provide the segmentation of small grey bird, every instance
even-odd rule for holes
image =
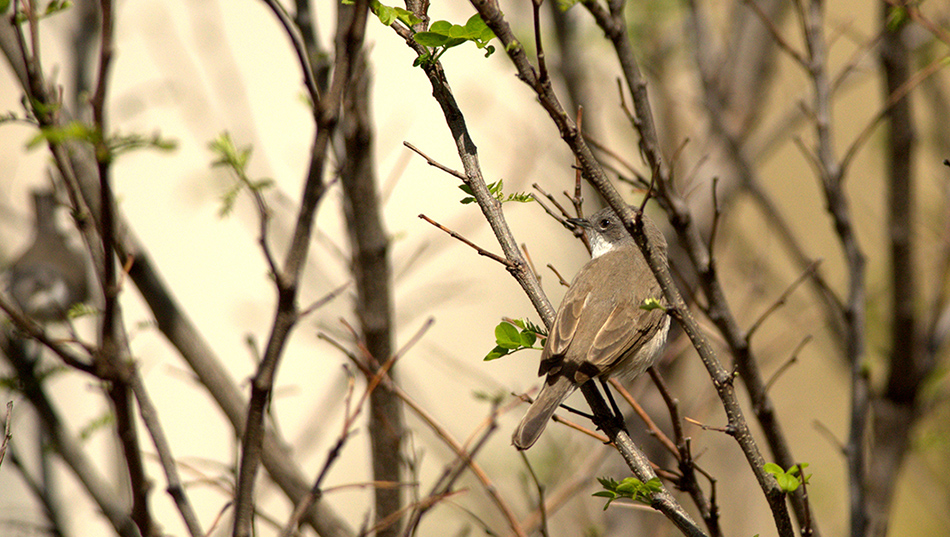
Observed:
[[[639,248],[612,209],[608,207],[585,219],[570,220],[586,229],[590,243],[592,259],[578,272],[564,297],[542,352],[539,376],[547,375],[542,389],[513,434],[512,443],[519,450],[528,449],[535,443],[558,407],[575,389],[592,378],[618,377],[632,380],[654,364],[666,340],[670,321],[663,309],[646,310],[641,307],[646,299],[655,298],[665,304],[661,289]],[[649,241],[666,259],[667,243],[661,232],[649,218],[643,215],[644,228]]]
[[[9,287],[12,297],[25,314],[42,323],[65,321],[70,307],[87,299],[88,295],[86,261],[82,253],[69,244],[66,237],[59,228],[56,219],[56,202],[53,192],[36,190],[33,194],[35,219],[33,244],[11,265]]]

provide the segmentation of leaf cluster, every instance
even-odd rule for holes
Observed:
[[[414,61],[414,66],[437,61],[449,49],[471,40],[479,49],[486,49],[485,57],[490,56],[496,49],[488,43],[496,37],[493,32],[484,22],[479,14],[475,14],[463,25],[454,24],[448,21],[441,20],[432,23],[428,30],[414,34],[413,38],[419,45],[432,48],[430,53],[419,57]]]
[[[163,138],[158,132],[148,136],[139,134],[115,135],[104,138],[98,129],[86,123],[78,121],[73,121],[61,127],[43,127],[27,144],[28,149],[34,149],[42,143],[59,144],[69,141],[82,141],[87,142],[97,147],[97,159],[101,162],[109,162],[113,161],[122,154],[138,149],[148,148],[169,151],[173,150],[178,146],[174,140]]]
[[[386,6],[377,0],[372,0],[370,4],[371,11],[378,17],[382,24],[389,26],[398,20],[410,28],[415,25],[424,21],[410,11],[403,8]]]
[[[233,209],[237,197],[244,188],[256,192],[260,192],[273,185],[274,181],[269,178],[255,180],[250,178],[247,173],[247,167],[252,151],[251,146],[237,147],[231,138],[229,133],[225,131],[209,144],[209,149],[219,157],[212,162],[212,167],[223,167],[229,169],[234,175],[237,180],[222,196],[222,206],[219,210],[219,216],[223,217],[228,215]]]
[[[499,178],[499,181],[487,184],[490,194],[497,200],[502,203],[513,201],[524,203],[533,201],[533,197],[527,193],[521,192],[510,194],[506,196],[503,192],[503,180]],[[469,204],[475,202],[474,194],[470,186],[464,183],[457,186],[458,188],[468,195],[459,202],[463,204]]]
[[[69,0],[51,0],[41,12],[37,13],[37,18],[40,20],[44,19],[66,10],[73,6],[73,2]],[[14,20],[16,24],[21,24],[29,19],[27,12],[20,8],[15,15]],[[11,4],[11,0],[0,0],[0,14],[5,14]]]
[[[803,478],[798,474],[809,465],[804,463],[790,467],[787,471],[782,469],[779,465],[772,463],[766,463],[763,468],[768,473],[772,474],[776,479],[780,488],[787,493],[794,492],[803,483],[808,484],[811,474],[805,475]]]
[[[512,320],[504,320],[496,326],[494,331],[497,345],[485,356],[484,361],[494,360],[511,353],[526,349],[534,349],[538,350],[542,348],[547,335],[545,330],[525,319],[516,319]],[[533,346],[539,338],[541,341],[542,347]]]
[[[662,486],[659,478],[655,477],[646,482],[633,477],[628,477],[619,482],[609,477],[599,478],[598,479],[604,489],[593,494],[593,496],[607,498],[607,501],[603,509],[606,510],[613,501],[618,499],[625,498],[637,502],[649,505],[653,494],[662,490]]]

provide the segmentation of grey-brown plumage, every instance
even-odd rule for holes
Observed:
[[[664,303],[661,289],[640,250],[613,211],[608,207],[583,220],[574,221],[587,230],[592,249],[592,258],[576,275],[561,304],[542,353],[539,375],[547,375],[542,389],[527,411],[513,436],[512,443],[520,450],[528,449],[536,442],[557,408],[577,387],[594,377],[619,377],[631,379],[639,375],[652,365],[665,342],[669,326],[669,318],[662,309],[646,310],[640,307],[646,299],[655,298]],[[652,221],[644,215],[644,228],[650,243],[666,258],[667,244],[662,234]]]
[[[88,295],[85,259],[81,252],[69,245],[66,237],[59,228],[55,216],[56,203],[52,191],[33,191],[35,218],[33,244],[12,264],[10,272],[10,293],[23,312],[39,322],[57,322],[66,320],[68,310],[73,305],[84,301]]]

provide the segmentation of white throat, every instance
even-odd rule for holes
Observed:
[[[588,233],[591,247],[591,257],[596,258],[612,250],[616,246],[607,240],[601,235],[597,233]]]

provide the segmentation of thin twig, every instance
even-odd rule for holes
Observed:
[[[822,259],[817,259],[810,264],[796,279],[783,292],[753,323],[746,333],[746,341],[751,342],[752,337],[772,313],[776,311],[785,304],[793,292],[817,270],[821,263]]]
[[[201,527],[199,519],[189,499],[184,486],[178,473],[177,464],[172,453],[171,448],[158,417],[158,412],[148,394],[137,368],[132,371],[129,384],[136,401],[142,421],[152,439],[167,482],[166,490],[173,500],[189,532],[192,537],[200,537],[206,535]]]
[[[812,337],[811,335],[806,335],[796,346],[790,356],[773,374],[766,383],[765,388],[766,392],[768,392],[772,386],[784,372],[797,362],[799,354],[802,349],[807,343],[811,341]]]
[[[613,387],[633,409],[638,416],[645,424],[650,435],[655,437],[666,450],[675,457],[679,456],[676,446],[668,436],[663,432],[623,385],[615,378],[608,381]]]
[[[298,317],[302,318],[319,309],[336,298],[353,283],[349,281],[334,289],[305,308],[299,311]]]
[[[563,277],[555,267],[551,264],[547,264],[547,268],[549,268],[558,278],[559,284],[565,287],[569,287],[570,283],[565,279]]]
[[[807,65],[806,61],[802,53],[795,49],[782,35],[778,27],[769,17],[761,7],[756,0],[743,0],[751,8],[768,30],[776,44],[794,60],[795,62],[804,67]]]
[[[528,471],[531,480],[535,487],[538,497],[538,510],[540,518],[540,524],[538,529],[543,537],[548,537],[548,524],[547,511],[545,503],[545,488],[541,483],[535,471],[533,466],[524,451],[518,451],[524,464]]]
[[[466,181],[466,175],[455,170],[451,169],[435,160],[431,158],[412,144],[404,140],[403,145],[424,158],[429,165],[437,168],[463,181]]]
[[[308,91],[311,102],[314,106],[321,101],[321,93],[314,75],[306,45],[301,35],[301,30],[287,12],[279,1],[275,0],[263,0],[264,4],[268,6],[275,15],[283,28],[285,33],[290,40],[296,54],[304,80],[304,84]]]
[[[3,437],[1,442],[0,440],[0,468],[2,464],[5,457],[9,441],[12,439],[11,427],[11,423],[13,407],[13,401],[8,401],[6,405],[6,411],[3,426]]]
[[[419,217],[456,239],[462,242],[475,250],[478,254],[492,259],[509,268],[513,268],[512,264],[506,259],[498,255],[488,251],[476,245],[456,232],[447,228],[439,223],[420,213]]]

